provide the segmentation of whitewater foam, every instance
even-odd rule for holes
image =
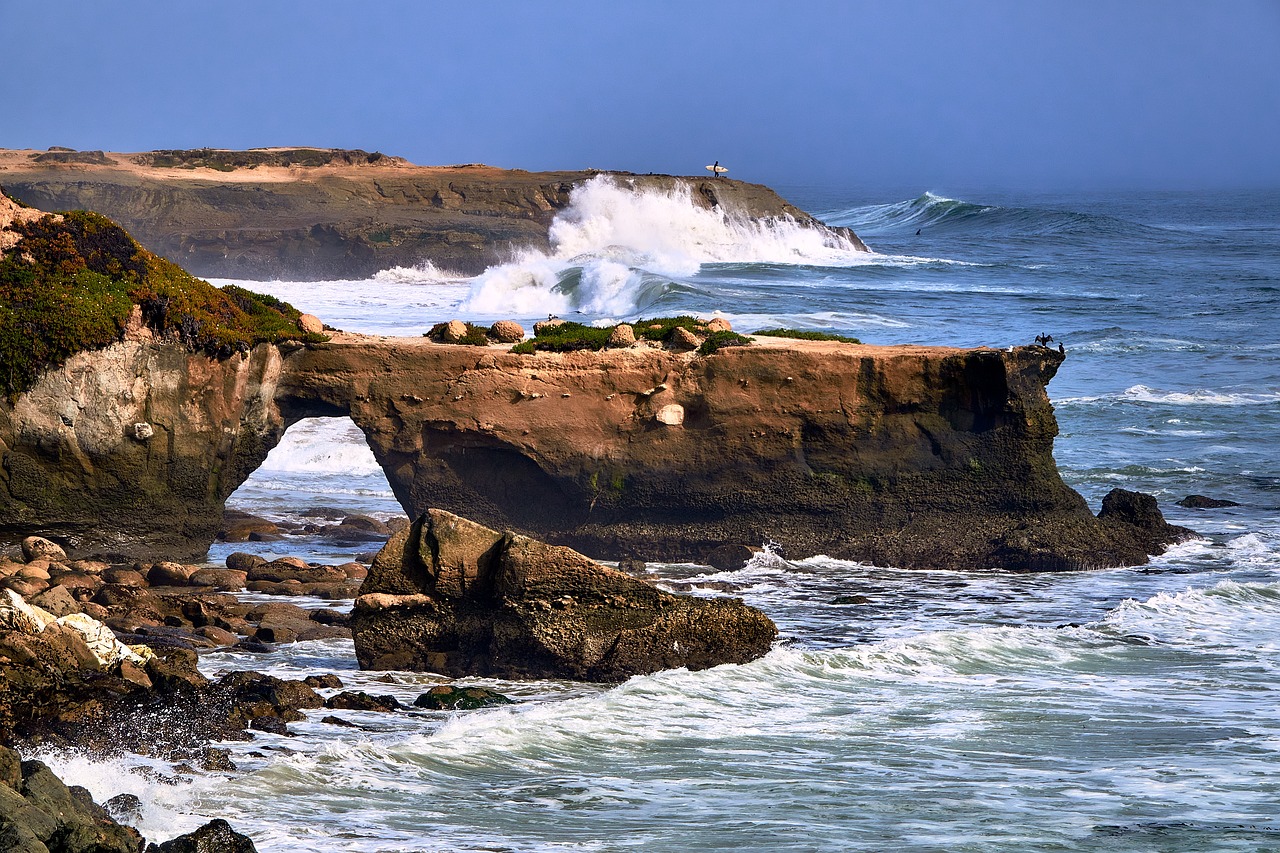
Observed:
[[[673,286],[697,274],[705,263],[766,263],[835,266],[854,264],[870,255],[841,233],[826,228],[803,225],[789,217],[763,221],[695,204],[689,186],[681,183],[669,190],[638,189],[603,174],[574,189],[568,206],[557,215],[548,232],[550,252],[525,250],[509,263],[490,268],[475,279],[459,309],[489,314],[504,310],[526,315],[545,311],[555,313],[627,314],[647,306]]]
[[[308,418],[299,421],[290,427],[276,447],[272,449],[258,470],[264,472],[284,472],[341,474],[358,476],[381,474],[382,470],[365,441],[363,434],[353,422],[345,418]]]

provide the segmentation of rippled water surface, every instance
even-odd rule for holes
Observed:
[[[619,686],[481,681],[521,701],[514,706],[459,714],[346,714],[361,730],[323,724],[317,711],[288,738],[269,736],[233,748],[242,772],[171,787],[65,755],[56,760],[102,797],[130,789],[149,805],[144,830],[159,837],[228,814],[267,851],[517,850],[1280,851],[1280,343],[1280,193],[1087,196],[922,195],[872,199],[826,189],[793,188],[789,199],[861,234],[875,255],[783,225],[768,230],[709,215],[677,196],[638,197],[603,182],[584,191],[556,228],[552,252],[519,257],[470,280],[429,268],[390,271],[369,282],[252,284],[349,330],[414,335],[449,317],[532,320],[553,313],[597,323],[680,312],[724,314],[739,331],[783,325],[853,334],[867,342],[1008,346],[1051,333],[1069,355],[1050,387],[1061,429],[1056,455],[1064,478],[1094,505],[1115,485],[1156,494],[1168,518],[1204,534],[1141,567],[1040,576],[902,571],[819,558],[790,563],[768,553],[732,574],[689,565],[651,566],[677,588],[709,595],[731,590],[776,619],[784,638],[766,658],[749,665],[639,677]],[[244,509],[285,520],[318,503],[387,516],[399,511],[358,431],[339,422],[302,422],[232,501]],[[266,657],[220,651],[203,659],[208,672],[243,666],[292,676],[334,670],[352,686],[412,701],[436,676],[356,672],[349,641],[288,646]],[[1241,507],[1197,512],[1173,504],[1189,492],[1238,501]],[[343,556],[320,540],[270,545],[324,560]]]

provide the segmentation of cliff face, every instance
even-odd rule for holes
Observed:
[[[264,280],[283,277],[298,280],[365,278],[382,269],[430,261],[440,268],[472,275],[507,257],[513,246],[546,249],[550,222],[568,203],[572,187],[600,173],[591,171],[537,173],[480,166],[422,167],[384,156],[311,158],[258,157],[256,152],[203,152],[224,157],[193,156],[202,152],[115,154],[0,150],[0,183],[16,198],[44,210],[92,209],[122,223],[142,244],[199,275]],[[787,217],[822,228],[812,217],[784,201],[769,187],[730,180],[610,173],[639,187],[669,190],[678,183],[689,185],[695,203],[755,218]],[[849,229],[831,229],[860,245]]]
[[[501,346],[482,348],[340,334],[333,341],[289,348],[266,345],[219,362],[172,345],[136,339],[76,357],[0,411],[0,535],[11,540],[36,531],[66,540],[76,549],[190,557],[202,553],[218,527],[224,500],[262,460],[288,424],[307,416],[348,415],[360,426],[402,506],[414,517],[432,508],[604,557],[700,559],[716,546],[777,541],[792,558],[820,553],[905,567],[1052,570],[1134,564],[1188,532],[1163,526],[1157,509],[1122,501],[1099,520],[1060,479],[1051,454],[1057,426],[1044,388],[1063,357],[1040,346],[1005,351],[859,345],[768,339],[702,356],[642,346],[592,353],[519,355]]]
[[[282,361],[279,348],[267,344],[218,362],[175,343],[157,343],[135,324],[125,340],[104,349],[75,355],[60,368],[46,372],[33,388],[11,402],[0,399],[0,543],[11,543],[37,530],[71,544],[78,552],[106,552],[185,559],[202,558],[221,525],[224,501],[260,463],[284,430],[272,397]]]
[[[288,418],[344,410],[361,427],[402,505],[413,515],[438,507],[499,529],[513,529],[598,556],[696,560],[718,545],[779,542],[790,556],[824,554],[907,567],[1061,569],[1144,563],[1149,543],[1130,524],[1094,519],[1082,498],[1060,480],[1051,452],[1057,426],[1045,389],[1063,356],[1038,346],[1005,351],[857,345],[766,339],[704,357],[644,347],[595,353],[517,355],[498,348],[487,349],[343,336],[289,356],[276,399]]]

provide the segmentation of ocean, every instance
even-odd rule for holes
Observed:
[[[1154,493],[1168,519],[1202,534],[1141,566],[1045,575],[909,571],[816,557],[791,562],[767,551],[736,573],[685,564],[650,566],[679,589],[712,596],[727,588],[777,621],[781,640],[763,660],[701,672],[669,671],[614,685],[476,680],[519,701],[512,706],[461,713],[342,713],[362,729],[326,725],[319,710],[284,735],[231,745],[239,771],[164,784],[139,759],[97,762],[72,754],[47,756],[54,768],[103,799],[127,791],[143,799],[143,834],[161,840],[221,815],[269,851],[949,851],[1280,851],[1280,308],[1280,192],[1158,193],[876,193],[820,187],[782,188],[784,197],[829,223],[854,228],[875,253],[783,223],[768,227],[722,219],[677,195],[636,194],[600,178],[580,190],[552,228],[552,251],[518,253],[471,280],[431,267],[389,270],[364,282],[244,282],[350,331],[417,336],[442,319],[533,321],[552,314],[599,324],[676,313],[725,316],[739,332],[783,325],[853,335],[869,343],[1008,347],[1050,333],[1068,355],[1048,390],[1061,428],[1055,454],[1063,478],[1095,507],[1113,486]],[[339,420],[299,422],[229,505],[279,520],[304,520],[324,506],[389,518],[402,513],[357,429]],[[358,672],[349,640],[286,645],[265,656],[225,650],[203,656],[207,674],[243,667],[288,677],[335,671],[349,686],[411,701],[439,676]],[[258,552],[340,562],[353,552],[302,536]],[[1175,505],[1189,493],[1236,501],[1240,506],[1201,511]],[[240,546],[217,546],[209,554],[215,565]]]

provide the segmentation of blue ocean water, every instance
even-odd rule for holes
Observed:
[[[1036,576],[903,570],[815,558],[792,563],[766,553],[737,573],[690,565],[653,566],[674,584],[712,595],[726,585],[777,620],[784,639],[766,658],[749,665],[639,677],[619,686],[481,681],[521,700],[516,706],[461,714],[350,714],[362,731],[310,721],[236,749],[240,772],[173,787],[67,755],[59,760],[100,796],[131,790],[147,803],[144,830],[160,838],[222,814],[254,836],[261,851],[559,850],[1280,851],[1280,341],[1280,192],[1102,194],[880,193],[784,187],[788,200],[862,236],[875,254],[780,223],[768,228],[718,217],[677,196],[639,195],[602,180],[582,191],[554,229],[551,253],[526,253],[471,280],[428,266],[384,272],[374,282],[250,283],[348,330],[417,335],[443,318],[532,320],[553,313],[599,323],[679,312],[725,315],[739,331],[783,325],[852,334],[867,342],[1010,346],[1050,333],[1068,354],[1049,390],[1061,429],[1055,452],[1064,479],[1095,505],[1115,485],[1156,494],[1168,518],[1204,534],[1140,567]],[[337,421],[302,422],[232,501],[248,510],[286,519],[317,503],[388,515],[400,512],[356,430]],[[439,676],[356,672],[349,641],[288,646],[267,657],[220,651],[203,659],[208,671],[242,666],[287,675],[336,670],[351,686],[411,700]],[[1237,501],[1240,507],[1191,511],[1173,503],[1191,492]],[[347,557],[319,540],[271,545],[310,557]],[[854,592],[869,603],[836,603]]]

